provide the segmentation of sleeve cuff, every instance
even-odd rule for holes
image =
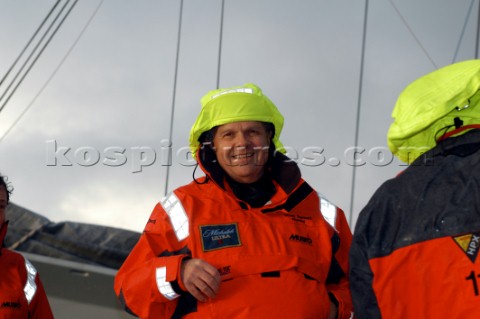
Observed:
[[[171,284],[173,289],[176,293],[180,294],[187,291],[181,279],[181,266],[184,259],[188,259],[191,257],[187,255],[175,255],[177,256],[172,256],[161,258],[164,259],[164,264],[166,268],[166,276],[165,280]]]

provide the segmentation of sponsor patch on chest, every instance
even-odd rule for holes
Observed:
[[[238,226],[235,222],[234,224],[206,225],[200,226],[200,233],[203,251],[208,251],[220,249],[230,247],[234,247],[241,246],[241,243],[239,235]]]
[[[471,260],[474,264],[477,257],[478,253],[480,249],[480,233],[471,233],[473,234],[468,234],[460,236],[452,237],[453,239],[463,251],[470,260]]]

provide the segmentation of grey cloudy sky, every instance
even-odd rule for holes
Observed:
[[[390,115],[398,95],[406,85],[421,75],[453,62],[476,58],[478,2],[470,0],[376,0],[367,2],[355,0],[225,0],[222,16],[222,0],[90,0],[77,2],[67,18],[0,114],[0,171],[9,177],[15,188],[13,202],[56,221],[66,220],[142,230],[152,208],[166,192],[191,181],[193,169],[185,155],[189,131],[200,108],[199,100],[203,94],[219,85],[225,87],[251,82],[258,84],[276,104],[286,119],[281,139],[293,157],[297,157],[305,179],[349,215],[353,226],[359,212],[379,185],[405,168],[396,160],[384,166],[391,155],[386,152],[386,133],[391,122]],[[5,74],[56,1],[2,0],[0,4],[0,77]],[[358,146],[366,150],[359,156],[364,165],[353,168],[350,150],[355,144],[358,127]],[[0,88],[1,95],[22,65],[23,59]],[[314,162],[308,162],[312,150],[323,151]],[[65,4],[67,9],[76,2],[58,1],[55,13]],[[173,152],[171,166],[166,156],[170,140]],[[125,150],[122,155],[112,159],[113,151]],[[98,164],[89,165],[98,157]]]

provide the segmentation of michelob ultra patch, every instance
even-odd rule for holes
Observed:
[[[231,224],[207,225],[200,226],[200,233],[203,251],[208,251],[220,249],[230,247],[236,247],[241,246],[241,242],[239,236],[238,226],[235,222]]]

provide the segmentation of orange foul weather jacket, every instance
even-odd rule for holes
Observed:
[[[328,317],[331,299],[338,304],[338,319],[350,318],[352,308],[348,282],[348,252],[351,240],[351,233],[342,210],[319,198],[317,194],[301,177],[297,165],[293,163],[283,165],[284,157],[276,165],[285,166],[271,169],[277,192],[268,204],[260,208],[253,208],[236,198],[223,180],[202,167],[210,176],[179,188],[162,200],[154,209],[141,237],[115,278],[115,291],[128,312],[142,318],[245,318],[254,319],[277,318],[302,319],[313,318],[320,319]],[[187,257],[201,258],[215,266],[221,275],[220,291],[215,298],[204,303],[198,302],[186,291],[179,277],[179,270],[182,259]],[[336,229],[323,219],[320,207],[327,211]]]
[[[408,319],[480,319],[480,260],[478,256],[480,245],[480,129],[458,137],[447,139],[412,163],[403,173],[381,186],[361,213],[357,222],[351,249],[350,270],[351,290],[357,319],[395,318]]]
[[[22,255],[2,247],[0,250],[0,319],[51,319],[53,316],[48,300],[38,274],[33,265],[25,258]],[[0,229],[0,243],[2,243],[6,234],[7,228],[7,223],[4,223]]]

